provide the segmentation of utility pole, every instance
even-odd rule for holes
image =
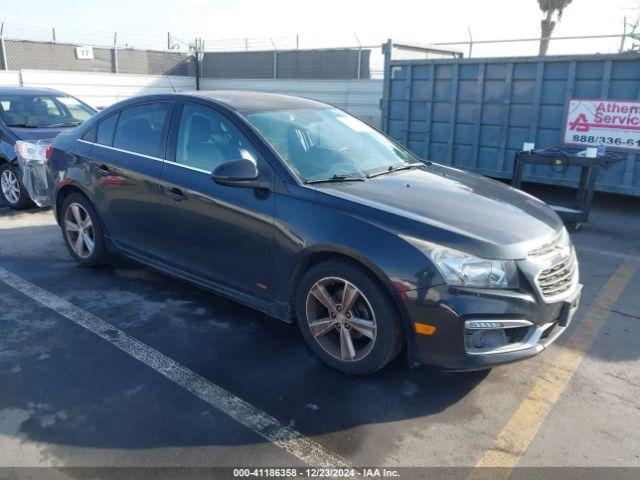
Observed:
[[[358,45],[357,67],[357,72],[356,77],[359,81],[361,78],[361,73],[362,51],[362,44],[359,39],[357,33],[354,33],[355,38]]]
[[[118,65],[117,44],[117,32],[114,32],[113,43],[113,73],[118,73]]]
[[[196,84],[196,90],[200,90],[201,64],[204,57],[204,41],[200,38],[196,38],[192,45],[192,49],[194,53],[195,68]]]
[[[4,23],[2,22],[0,26],[0,59],[2,62],[2,66],[3,70],[8,70],[5,45],[4,36],[3,31],[4,33]]]
[[[277,79],[277,48],[272,38],[269,39],[272,45],[273,49],[273,79]]]
[[[625,14],[623,24],[623,33],[619,50],[619,54],[624,52],[624,48],[627,32],[627,18]]]

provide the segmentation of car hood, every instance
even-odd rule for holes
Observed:
[[[508,259],[523,259],[531,247],[556,235],[562,227],[562,221],[545,203],[526,193],[491,179],[434,163],[420,169],[401,171],[385,175],[363,182],[351,182],[316,184],[322,201],[394,232],[445,245],[484,257]]]
[[[73,130],[78,127],[66,127],[44,128],[30,128],[8,127],[11,132],[20,140],[29,140],[52,139],[56,137],[60,133],[65,133]]]

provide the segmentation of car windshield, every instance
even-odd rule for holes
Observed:
[[[330,179],[338,180],[360,178],[400,168],[422,165],[420,160],[362,121],[340,110],[332,108],[306,108],[274,111],[261,111],[248,114],[247,118],[262,134],[290,167],[304,180],[308,182]]]
[[[92,116],[96,112],[92,108],[73,97],[61,95],[4,95],[0,96],[0,114],[5,124],[10,127],[25,127],[38,128],[72,126],[76,126]]]

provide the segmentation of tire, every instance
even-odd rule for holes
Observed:
[[[355,375],[368,375],[381,369],[397,356],[404,346],[404,331],[400,317],[388,293],[368,271],[356,264],[347,261],[329,260],[315,265],[304,274],[299,284],[296,294],[296,315],[299,328],[308,346],[327,365],[346,374]],[[350,303],[343,298],[346,288],[351,292],[357,290],[355,297],[347,311],[342,311],[342,303]],[[317,287],[323,287],[333,301],[334,313],[327,306],[327,301],[321,302],[318,296],[323,297],[322,289]],[[343,340],[343,334],[347,334],[352,341]]]
[[[61,210],[61,228],[64,240],[72,256],[82,267],[96,267],[108,263],[109,259],[105,243],[104,232],[100,218],[89,200],[83,195],[79,193],[73,193],[64,199]],[[80,234],[76,229],[79,222],[82,226],[80,232],[83,232],[82,241],[78,242]],[[88,217],[90,225],[85,221]],[[80,222],[77,221],[79,213]],[[76,224],[73,228],[70,224]]]
[[[24,210],[34,205],[34,204],[21,181],[15,168],[13,168],[11,164],[5,162],[5,163],[0,164],[0,194],[2,197],[3,201],[7,203],[9,207],[15,210]]]

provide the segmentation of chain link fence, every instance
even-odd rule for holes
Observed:
[[[372,39],[365,43],[356,35],[344,35],[334,34],[329,38],[306,35],[254,38],[208,39],[203,40],[204,57],[203,62],[203,76],[210,78],[303,79],[337,79],[341,80],[356,79],[381,79],[383,72],[383,57],[380,51],[380,45],[376,40]]]
[[[2,23],[0,27],[0,67],[4,70],[43,70],[160,75],[172,75],[191,76],[195,75],[195,60],[188,44],[168,34],[153,36],[82,30],[46,28],[34,26]]]
[[[2,39],[0,41],[0,69],[5,70],[48,70],[111,73],[196,76],[195,54],[185,52],[111,48],[26,40]],[[375,51],[371,48],[344,48],[309,50],[231,51],[205,51],[200,54],[200,77],[204,78],[307,79],[370,79],[374,75],[381,77],[382,69],[372,70],[372,57]],[[79,48],[88,52],[82,57]]]
[[[195,75],[194,58],[191,54],[178,52],[91,47],[88,54],[82,57],[77,48],[87,49],[78,45],[22,40],[3,40],[0,44],[0,57],[3,70],[50,70],[113,73],[164,75]]]
[[[310,50],[238,52],[204,52],[202,66],[202,78],[284,79],[371,79],[370,63],[371,49],[335,49],[333,50]]]
[[[124,50],[116,50],[117,57],[118,73],[139,74],[164,75],[195,76],[195,60],[193,56],[188,54],[176,52],[167,52],[148,50],[140,50],[126,49]]]
[[[295,36],[287,37],[204,40],[199,38],[189,44],[168,33],[164,37],[37,27],[21,25],[3,24],[0,28],[0,67],[4,70],[42,70],[163,75],[197,76],[201,78],[222,79],[334,79],[342,80],[382,78],[383,58],[378,44],[363,45],[357,36],[336,37],[330,42],[316,38]],[[79,48],[88,52],[80,57]],[[199,61],[196,65],[196,51]]]
[[[197,38],[190,42],[184,41],[171,34],[153,35],[48,28],[10,24],[0,24],[0,68],[7,70],[20,70],[25,69],[102,72],[138,74],[193,76],[205,79],[286,79],[349,80],[383,79],[384,74],[384,59],[379,38],[362,38],[355,34],[344,35],[337,33],[321,36],[303,35],[255,38],[209,39]],[[504,56],[507,48],[513,49],[519,44],[524,52],[530,52],[540,39],[534,38],[475,40],[470,36],[468,40],[435,43],[401,52],[408,58],[438,58],[492,56]],[[605,42],[597,45],[619,43],[619,50],[623,51],[634,34],[626,30],[621,34],[553,37],[552,49],[579,42],[588,50],[596,47],[587,48],[589,42]],[[79,57],[78,47],[90,50],[90,55]],[[553,51],[560,54],[564,50]]]
[[[82,60],[76,59],[76,47],[72,45],[58,44],[19,40],[4,40],[4,57],[6,62],[5,70],[20,70],[27,69],[50,70],[113,72],[113,50],[102,48],[93,48],[93,58]]]

